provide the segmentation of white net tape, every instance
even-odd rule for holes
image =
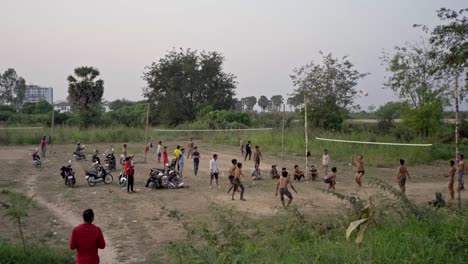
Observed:
[[[416,144],[396,143],[380,142],[376,142],[356,141],[346,140],[332,139],[322,138],[316,137],[315,139],[324,141],[328,141],[346,143],[364,144],[381,145],[400,146],[406,146],[425,147],[429,147],[433,145],[431,144]]]

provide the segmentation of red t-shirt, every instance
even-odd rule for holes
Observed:
[[[164,164],[169,163],[167,151],[165,149],[163,152],[163,162]]]
[[[42,139],[44,140],[41,140],[41,148],[44,148],[46,145],[46,140]]]
[[[92,224],[88,223],[83,223],[73,229],[71,236],[70,243],[70,249],[72,250],[77,249],[76,260],[76,264],[98,264],[100,260],[99,261],[98,249],[104,249],[106,244],[104,239],[103,234],[100,228]]]

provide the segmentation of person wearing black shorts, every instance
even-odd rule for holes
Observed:
[[[279,191],[282,204],[284,207],[288,207],[291,203],[293,199],[293,197],[291,193],[290,193],[288,189],[288,185],[290,185],[293,190],[297,193],[297,192],[288,177],[288,172],[286,171],[282,171],[282,176],[278,181],[276,189],[276,193],[275,196],[277,196]],[[287,206],[284,201],[284,196],[286,195],[289,199]]]
[[[244,161],[246,161],[248,155],[249,159],[250,160],[251,160],[252,150],[251,145],[251,141],[248,141],[245,147],[246,151],[246,152],[245,156]]]
[[[230,191],[234,188],[234,174],[237,167],[237,161],[236,159],[232,159],[232,165],[229,170],[229,174],[228,178],[230,183],[231,183],[231,187],[229,188],[228,193],[229,195]]]
[[[218,182],[219,170],[217,162],[218,155],[217,154],[213,154],[213,158],[210,162],[210,188],[211,190],[212,186],[213,179],[215,179],[217,187],[220,188]]]
[[[234,182],[234,187],[232,195],[232,200],[235,200],[234,197],[236,191],[240,188],[240,200],[242,201],[246,201],[243,197],[245,188],[244,187],[242,183],[241,177],[245,175],[242,174],[242,163],[237,163],[236,165],[237,167],[234,173],[234,177],[233,184]]]

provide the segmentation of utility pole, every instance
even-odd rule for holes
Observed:
[[[145,157],[144,161],[146,164],[147,160],[147,152],[149,151],[148,140],[148,131],[149,119],[149,115],[150,103],[148,103],[147,106],[146,120],[145,137]]]

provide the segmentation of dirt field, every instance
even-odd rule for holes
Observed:
[[[165,247],[171,240],[183,238],[183,231],[177,222],[161,214],[161,207],[180,210],[190,221],[207,220],[208,207],[212,202],[224,206],[232,206],[252,217],[274,217],[279,208],[280,200],[274,195],[276,182],[268,178],[268,173],[272,164],[278,164],[278,168],[287,167],[290,172],[295,163],[303,165],[303,160],[298,157],[289,157],[287,161],[282,161],[268,153],[263,153],[264,159],[260,164],[265,180],[253,183],[249,178],[244,180],[246,186],[245,201],[232,201],[226,193],[229,186],[227,172],[231,159],[236,158],[240,160],[240,152],[238,148],[207,144],[196,140],[202,156],[199,175],[194,177],[192,160],[186,160],[184,172],[185,183],[190,188],[175,190],[150,190],[143,188],[150,168],[163,166],[157,163],[153,149],[146,164],[142,163],[143,159],[141,144],[129,144],[129,154],[136,154],[136,193],[128,194],[117,185],[119,171],[113,171],[114,182],[108,186],[100,182],[94,187],[89,187],[85,181],[84,171],[91,168],[90,156],[87,161],[72,162],[77,178],[77,185],[74,189],[65,187],[58,169],[72,158],[73,145],[64,145],[52,146],[53,153],[44,158],[42,168],[35,168],[32,164],[30,155],[35,147],[31,146],[11,147],[0,147],[0,162],[5,165],[0,174],[0,189],[6,189],[20,191],[34,197],[35,206],[26,222],[25,229],[29,240],[43,243],[56,248],[67,250],[71,228],[82,222],[81,214],[85,208],[92,208],[95,212],[95,223],[102,228],[108,245],[100,254],[102,263],[150,263],[155,260],[166,260],[170,257],[165,252]],[[436,191],[441,191],[448,198],[446,174],[448,170],[448,161],[438,161],[428,165],[407,165],[413,179],[407,183],[407,194],[410,199],[422,204],[432,199]],[[313,218],[336,214],[346,205],[329,194],[325,194],[317,189],[328,187],[322,182],[301,182],[295,184],[298,194],[294,194],[294,204],[300,205],[302,210]],[[363,199],[378,191],[366,185],[366,177],[377,177],[392,183],[396,188],[395,175],[396,168],[381,168],[367,167],[363,178],[364,188],[358,188],[353,181],[355,169],[347,163],[332,161],[332,166],[338,167],[338,173],[336,190],[343,193],[358,193]],[[221,172],[220,179],[220,188],[209,189],[209,161],[213,153],[218,153]],[[17,231],[10,225],[0,225],[0,239],[17,239]],[[88,155],[97,147],[102,154],[110,145],[85,145]],[[253,166],[253,161],[245,161],[244,166],[244,174],[248,175]],[[171,153],[177,142],[164,142]],[[310,164],[320,164],[319,157],[312,157]],[[116,157],[120,154],[120,143],[116,149]],[[333,159],[333,149],[330,154]],[[448,201],[453,205],[455,201]]]

